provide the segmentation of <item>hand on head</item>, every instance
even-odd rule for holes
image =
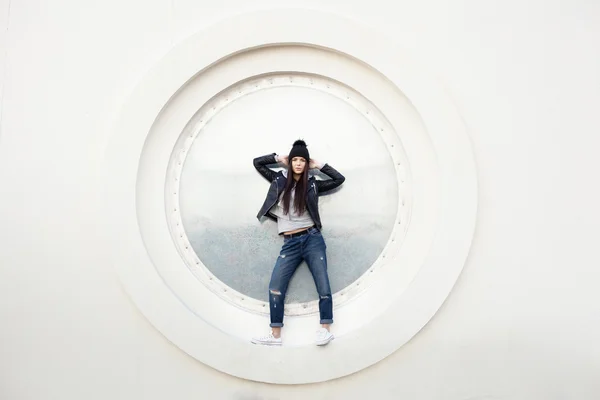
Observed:
[[[317,160],[311,158],[309,164],[309,169],[319,169],[321,165]]]
[[[317,161],[311,158],[310,158],[308,150],[306,144],[303,140],[296,140],[289,154],[290,155],[282,155],[278,156],[278,161],[284,165],[288,166],[290,162],[290,158],[298,157],[302,157],[308,161],[308,169],[320,169],[322,165]]]

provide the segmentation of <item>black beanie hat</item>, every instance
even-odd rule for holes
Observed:
[[[310,161],[309,151],[308,151],[306,143],[302,140],[296,140],[293,145],[292,149],[291,149],[288,158],[289,156],[289,160],[291,163],[292,158],[295,157],[301,157],[305,158],[306,162]]]

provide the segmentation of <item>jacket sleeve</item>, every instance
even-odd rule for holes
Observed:
[[[253,161],[254,166],[259,173],[266,179],[270,182],[274,180],[277,173],[271,169],[266,166],[272,164],[278,164],[275,158],[276,152],[271,154],[255,158]]]
[[[326,180],[316,180],[319,195],[334,189],[338,187],[345,181],[345,177],[340,173],[328,164],[325,164],[320,171],[332,179]]]

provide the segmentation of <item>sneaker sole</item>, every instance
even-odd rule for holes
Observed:
[[[316,343],[317,346],[322,346],[326,345],[336,338],[333,335],[327,339],[323,341],[317,342]]]
[[[280,342],[263,342],[251,340],[251,343],[259,345],[270,346],[280,346],[283,344]]]

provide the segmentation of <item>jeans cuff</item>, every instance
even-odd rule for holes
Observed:
[[[270,327],[282,327],[284,326],[282,322],[280,323],[270,323]]]
[[[320,322],[320,324],[331,324],[333,323],[333,319],[321,319]]]

